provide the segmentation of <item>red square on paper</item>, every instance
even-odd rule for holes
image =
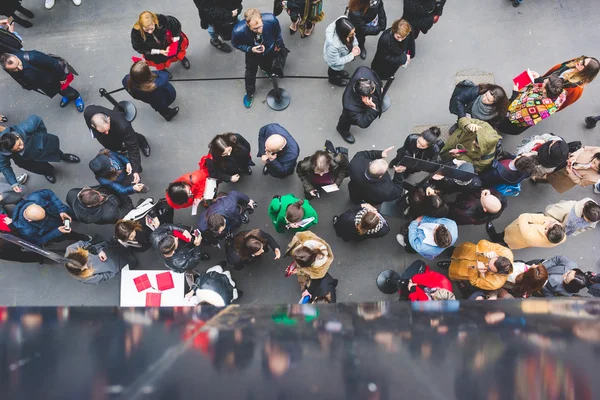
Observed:
[[[138,292],[140,292],[147,289],[151,287],[151,286],[148,275],[147,274],[143,274],[143,275],[137,277],[133,279],[135,285]]]
[[[161,303],[161,293],[147,292],[146,295],[146,306],[149,307],[159,307]]]
[[[158,290],[162,291],[174,288],[174,284],[172,276],[170,272],[165,272],[156,275],[157,285]]]

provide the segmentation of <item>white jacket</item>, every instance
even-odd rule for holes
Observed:
[[[325,40],[323,54],[324,59],[330,68],[337,71],[340,71],[344,69],[344,65],[354,60],[354,57],[348,47],[344,44],[335,31],[336,21],[341,18],[348,18],[345,16],[340,16],[326,28]],[[353,43],[353,47],[358,46],[358,42],[355,35]]]

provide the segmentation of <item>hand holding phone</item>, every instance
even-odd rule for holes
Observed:
[[[66,219],[63,221],[64,223],[65,230],[70,231],[71,229],[70,224],[70,220],[68,219]]]

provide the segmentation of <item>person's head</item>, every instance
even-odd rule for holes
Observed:
[[[391,29],[395,40],[399,42],[403,41],[409,35],[412,30],[412,28],[409,22],[403,19],[398,19],[393,22]]]
[[[234,237],[233,244],[234,247],[242,259],[246,260],[250,260],[254,257],[257,257],[264,253],[268,243],[266,238],[264,238],[259,229],[255,229],[248,232],[240,232]]]
[[[551,140],[553,141],[548,141],[540,146],[537,151],[537,162],[541,165],[545,167],[557,167],[564,164],[568,160],[569,149],[568,144],[563,140]]]
[[[375,212],[369,211],[364,213],[356,226],[357,231],[360,235],[364,235],[378,226],[380,222],[380,215]]]
[[[166,235],[163,239],[159,241],[158,246],[158,250],[163,256],[168,258],[173,256],[178,246],[178,238],[172,235]]]
[[[90,122],[92,128],[101,134],[108,134],[110,130],[110,117],[102,113],[97,113],[92,116]]]
[[[551,75],[543,80],[543,86],[547,97],[551,99],[555,99],[563,92],[564,86],[564,80],[556,75]]]
[[[437,246],[441,248],[445,248],[449,247],[452,243],[452,236],[448,229],[443,224],[439,224],[434,231],[434,240]]]
[[[7,53],[0,54],[0,64],[2,65],[3,69],[9,72],[20,71],[23,69],[23,64],[19,58],[11,54]]]
[[[278,134],[270,135],[265,142],[265,152],[272,154],[276,154],[285,148],[286,144],[287,144],[286,139],[282,136]]]
[[[0,136],[0,151],[8,153],[8,152],[13,153],[22,151],[24,148],[24,142],[19,135],[14,133],[10,132]]]
[[[565,229],[560,223],[556,222],[553,224],[549,225],[546,229],[546,235],[549,241],[554,244],[558,244],[559,243],[564,239],[565,235]]]
[[[121,171],[113,170],[112,165],[111,159],[108,154],[109,154],[109,150],[103,150],[94,158],[89,162],[89,166],[90,170],[94,173],[95,177],[102,177],[112,181],[116,179],[120,174]]]
[[[31,204],[24,209],[23,214],[24,218],[29,221],[31,222],[36,221],[40,221],[44,219],[46,215],[45,209],[36,204]]]
[[[585,203],[583,209],[582,214],[584,218],[586,221],[591,223],[596,222],[600,220],[600,206],[595,202],[590,200]]]
[[[511,261],[506,257],[500,256],[502,257],[493,258],[488,261],[488,270],[495,273],[503,275],[508,275],[513,272],[513,267]]]
[[[565,79],[570,82],[580,84],[586,84],[592,82],[598,74],[600,70],[600,62],[596,58],[584,56],[582,56],[575,60],[573,67],[574,71],[565,73]]]
[[[288,223],[296,223],[301,221],[304,217],[304,207],[303,209],[304,200],[301,199],[288,206],[286,210],[285,218]]]
[[[209,151],[212,156],[214,160],[219,160],[223,157],[227,157],[231,155],[234,149],[238,148],[239,144],[237,142],[234,133],[226,133],[224,134],[216,135],[209,144]]]
[[[376,88],[376,83],[366,78],[360,78],[354,82],[353,89],[354,93],[360,96],[371,96]]]
[[[534,170],[537,164],[537,157],[534,155],[524,155],[522,156],[515,157],[514,166],[519,172],[526,174],[531,174]]]
[[[156,89],[155,78],[156,80],[156,75],[152,73],[148,65],[145,61],[141,60],[133,64],[130,69],[130,78],[128,82],[128,88],[132,89],[136,88],[142,91],[150,92]]]
[[[256,34],[262,34],[263,28],[263,23],[262,16],[259,10],[255,8],[250,8],[244,13],[244,17],[249,30]]]
[[[296,262],[299,267],[304,268],[311,267],[317,259],[318,256],[323,254],[321,250],[305,246],[300,246],[294,251],[293,256]]]
[[[429,198],[430,205],[432,209],[437,210],[444,206],[445,204],[443,197],[437,194],[433,194],[435,195],[427,196],[428,200]]]
[[[69,261],[65,261],[65,266],[68,272],[72,275],[81,279],[86,279],[93,275],[95,270],[89,261],[89,252],[81,247],[69,253],[66,257]]]
[[[349,11],[359,11],[362,13],[366,11],[369,8],[370,4],[370,0],[349,0],[348,7]]]
[[[126,220],[120,219],[115,225],[115,237],[120,240],[124,242],[129,241],[134,241],[136,237],[136,232],[143,230],[141,224],[135,221]]]
[[[89,208],[98,206],[104,201],[105,197],[101,192],[95,189],[91,188],[83,188],[78,194],[78,199],[84,206]]]
[[[330,171],[332,160],[331,154],[325,151],[320,150],[316,151],[310,159],[310,164],[313,171],[316,175],[322,176]]]
[[[598,171],[600,171],[600,151],[599,153],[595,153],[591,161],[591,169]]]
[[[388,162],[384,159],[378,159],[371,162],[368,167],[368,171],[369,175],[375,178],[380,178],[384,176],[387,171],[388,167]]]
[[[496,214],[501,211],[502,207],[502,203],[495,195],[491,194],[484,195],[486,196],[481,195],[480,201],[483,211],[489,214]]]
[[[220,234],[225,230],[226,226],[226,221],[223,215],[215,213],[209,216],[207,220],[207,224],[210,231],[216,234]]]
[[[563,286],[565,290],[569,293],[573,294],[577,293],[582,289],[586,287],[587,281],[585,275],[579,268],[575,268],[568,271],[563,275]]]
[[[500,86],[493,84],[478,84],[479,93],[482,97],[482,102],[487,105],[493,105],[498,115],[505,115],[509,104],[509,100],[504,89]]]
[[[351,50],[353,43],[356,31],[354,26],[350,20],[346,17],[342,17],[337,19],[335,23],[335,30],[336,34],[342,43],[344,43]]]
[[[310,298],[309,304],[330,304],[332,301],[332,296],[331,292],[327,292],[324,296],[315,296]]]
[[[169,184],[166,192],[168,197],[174,204],[179,205],[184,205],[188,202],[189,198],[193,196],[191,189],[191,187],[188,183],[184,182],[173,182]]]
[[[138,31],[144,40],[146,40],[146,35],[152,35],[157,27],[160,28],[160,27],[157,15],[149,11],[143,11],[139,16],[138,21],[134,24],[134,28]]]
[[[428,129],[422,132],[417,139],[416,147],[422,150],[426,149],[432,146],[437,143],[441,134],[441,130],[435,126],[433,126]]]
[[[536,265],[530,266],[528,270],[520,274],[516,277],[513,292],[517,297],[521,297],[526,294],[530,295],[542,289],[548,278],[548,274],[547,270],[543,264],[538,264]]]

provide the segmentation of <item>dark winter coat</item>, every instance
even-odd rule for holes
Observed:
[[[338,280],[333,278],[328,272],[324,277],[320,279],[311,279],[310,286],[306,289],[310,293],[312,297],[323,297],[330,293],[331,295],[331,303],[336,303],[336,288],[338,284]]]
[[[379,238],[388,234],[390,230],[388,223],[384,219],[383,225],[378,232],[371,234],[360,235],[357,230],[355,222],[356,215],[362,210],[361,205],[357,205],[338,216],[337,221],[334,225],[336,235],[346,242],[351,241],[362,241],[371,238]]]
[[[238,237],[242,237],[251,232],[247,230],[238,232],[233,240],[226,240],[226,249],[227,262],[229,263],[237,270],[243,269],[245,265],[253,262],[256,258],[252,256],[248,259],[242,257],[235,247],[235,242]],[[269,252],[269,248],[275,251],[275,249],[280,249],[279,245],[271,235],[259,229],[257,236],[262,239],[266,239],[267,243],[264,247],[263,245],[264,254]]]
[[[226,196],[221,197],[215,200],[211,206],[201,215],[196,226],[202,234],[203,243],[214,245],[218,244],[218,240],[223,237],[229,232],[240,227],[242,223],[242,216],[245,212],[250,198],[243,193],[233,190]],[[224,216],[226,223],[226,228],[218,237],[209,229],[207,222],[209,217],[214,214],[218,214]]]
[[[405,140],[404,145],[397,150],[396,157],[389,164],[394,166],[398,165],[402,158],[406,156],[432,162],[439,163],[439,153],[445,144],[441,140],[425,149],[419,149],[417,146],[417,141],[420,136],[419,134],[409,134]]]
[[[507,206],[507,202],[506,198],[496,191],[492,189],[490,189],[491,194],[497,197],[501,202],[502,206],[500,211],[495,214],[485,213],[481,204],[481,190],[469,192],[459,193],[454,202],[448,204],[450,208],[449,217],[459,225],[480,225],[485,224],[499,218]]]
[[[14,209],[12,214],[13,226],[22,238],[36,245],[43,245],[63,235],[58,229],[63,223],[60,213],[65,213],[72,216],[73,212],[68,206],[61,202],[57,196],[50,189],[43,189],[30,194],[17,204]],[[32,204],[36,204],[44,209],[46,214],[45,219],[38,221],[28,221],[23,214],[26,208]]]
[[[114,111],[104,107],[92,105],[87,107],[84,112],[84,118],[92,136],[98,140],[102,146],[112,151],[121,151],[126,148],[128,158],[132,165],[133,172],[140,173],[142,169],[141,164],[141,159],[138,141],[138,135],[133,128],[130,122],[126,120],[124,116],[117,111]],[[92,116],[99,113],[104,114],[110,117],[110,130],[108,134],[102,134],[96,131],[91,125],[91,120]]]
[[[473,104],[480,95],[479,92],[479,86],[469,81],[465,82],[464,81],[457,84],[450,100],[449,109],[451,114],[457,115],[458,119],[465,117],[467,113],[471,115]],[[487,122],[494,127],[498,125],[505,117],[505,115],[500,115],[486,121]]]
[[[131,176],[128,175],[126,171],[126,165],[130,163],[129,159],[120,153],[108,150],[108,156],[111,162],[111,172],[120,172],[113,180],[103,176],[95,176],[100,185],[109,189],[117,195],[131,195],[137,193],[134,189],[131,183]]]
[[[129,74],[124,77],[122,81],[123,86],[134,99],[144,102],[150,105],[155,111],[160,112],[164,111],[176,100],[176,91],[172,84],[169,81],[169,76],[167,71],[154,71],[153,74],[157,77],[154,81],[156,88],[150,92],[143,91],[135,88],[129,89],[128,85],[130,77]]]
[[[357,125],[361,128],[368,128],[374,120],[381,116],[381,109],[383,101],[382,90],[382,83],[378,75],[372,69],[362,66],[357,68],[351,77],[342,97],[342,103],[344,111],[348,114],[352,125]],[[371,97],[377,109],[373,109],[365,105],[362,101],[362,97],[354,92],[354,83],[362,78],[366,78],[374,82],[376,87]]]
[[[490,168],[480,173],[479,177],[480,177],[483,187],[490,188],[502,184],[517,184],[530,177],[532,173],[526,173],[516,170],[514,171],[506,167],[497,160],[494,160]],[[513,155],[510,155],[511,160],[517,157]]]
[[[246,173],[247,169],[251,162],[251,146],[247,140],[241,135],[237,133],[233,133],[240,149],[233,147],[230,156],[222,157],[222,161],[219,165],[213,158],[205,158],[205,164],[208,170],[209,176],[220,181],[231,182],[231,177],[237,174]]]
[[[179,37],[181,34],[181,22],[176,18],[168,15],[156,14],[158,19],[158,23],[152,35],[145,34],[146,38],[144,39],[138,29],[132,28],[131,33],[131,40],[133,49],[144,56],[148,60],[158,64],[164,63],[169,57],[159,54],[151,54],[152,49],[165,50],[169,45],[167,38],[167,31],[171,32],[171,37]]]
[[[42,92],[49,97],[52,98],[61,91],[61,81],[65,80],[67,76],[63,67],[61,67],[57,60],[44,53],[34,50],[29,51],[17,51],[12,54],[20,59],[23,65],[23,71],[8,72],[10,76],[22,86],[25,90],[37,90]],[[28,53],[29,61],[25,61],[25,53]]]
[[[262,44],[266,50],[261,54],[266,55],[272,52],[276,46],[281,49],[283,46],[283,41],[279,22],[273,14],[269,13],[262,13],[263,26],[262,39]],[[233,30],[232,38],[231,42],[232,46],[246,53],[252,53],[252,47],[256,47],[255,40],[255,35],[248,27],[244,19],[236,24]]]
[[[32,115],[19,124],[11,126],[0,132],[0,136],[10,133],[18,135],[24,142],[23,155],[17,154],[16,157],[19,157],[30,160],[44,162],[60,162],[60,142],[58,136],[48,133],[42,119],[36,115]],[[16,155],[11,151],[0,151],[0,170],[8,181],[13,186],[17,184],[16,177],[11,165],[10,160]]]
[[[334,156],[330,166],[329,173],[333,181],[339,188],[348,174],[348,165],[349,163],[347,154],[339,153]],[[296,169],[296,172],[301,181],[304,188],[304,192],[307,194],[316,189],[312,182],[315,175],[314,170],[314,165],[311,164],[310,160],[312,156],[310,156],[303,159],[298,165]]]
[[[377,35],[386,29],[387,21],[384,5],[382,0],[374,0],[367,10],[363,14],[362,10],[351,11],[348,13],[348,17],[355,27],[357,35],[361,36]],[[378,18],[377,24],[372,25],[369,24],[377,18]]]
[[[400,67],[408,62],[408,54],[411,60],[415,58],[416,54],[414,37],[411,32],[405,39],[400,42],[395,39],[391,27],[383,32],[379,39],[376,53],[372,62],[371,67],[379,76],[382,80],[387,79],[394,75]]]
[[[200,246],[195,246],[192,239],[190,242],[186,242],[180,239],[178,242],[178,246],[174,253],[171,257],[164,257],[158,250],[159,243],[166,237],[173,234],[173,231],[177,231],[181,233],[189,229],[185,226],[166,223],[160,225],[150,236],[150,241],[154,249],[169,269],[177,273],[182,273],[197,267],[203,254],[201,250]]]
[[[297,159],[300,153],[300,149],[298,144],[288,131],[280,125],[275,123],[274,123],[263,126],[259,131],[258,144],[258,150],[257,157],[262,157],[265,153],[265,144],[268,138],[275,134],[281,135],[287,142],[286,146],[278,153],[276,159],[272,161],[268,160],[266,164],[268,173],[274,177],[283,178],[293,174],[296,166]]]
[[[242,15],[242,0],[193,0],[198,10],[202,29],[208,29],[208,25],[213,25],[217,33],[220,34],[224,33],[226,37],[231,36],[233,24],[237,22],[237,17],[232,17],[232,11],[238,9],[238,15]],[[222,32],[223,29],[228,29],[228,32]]]
[[[374,205],[378,205],[384,202],[396,200],[400,198],[403,193],[402,178],[401,174],[396,173],[393,180],[387,171],[380,179],[369,177],[367,170],[371,161],[381,158],[382,151],[362,151],[355,154],[348,167],[350,179],[348,186],[350,197],[353,202],[357,204],[365,202]]]
[[[121,198],[113,194],[99,186],[93,188],[101,192],[105,197],[102,203],[94,207],[89,207],[84,205],[78,197],[83,188],[75,188],[70,190],[67,194],[66,201],[73,211],[75,219],[86,224],[98,224],[102,225],[109,224],[114,224],[125,216],[130,211],[134,208],[131,198],[127,197],[128,202],[123,202]]]
[[[422,32],[426,34],[432,27],[434,23],[434,16],[442,13],[436,12],[436,0],[404,0],[404,12],[402,18],[408,21],[412,25],[413,30]],[[442,2],[445,3],[445,0]]]

